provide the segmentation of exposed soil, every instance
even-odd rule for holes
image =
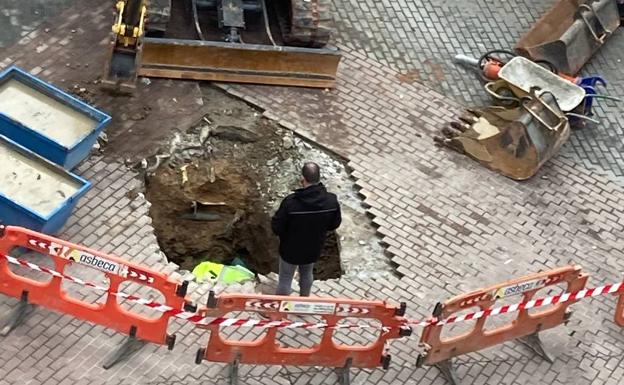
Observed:
[[[228,264],[237,257],[243,260],[247,267],[260,274],[277,271],[278,240],[270,231],[270,217],[279,201],[296,185],[299,168],[304,160],[288,132],[261,116],[258,112],[242,102],[223,97],[220,91],[208,87],[204,92],[208,113],[201,122],[184,133],[177,133],[166,147],[159,150],[159,155],[146,160],[143,164],[146,170],[146,196],[152,205],[150,211],[160,246],[170,260],[179,264],[182,269],[190,270],[200,262],[208,260]],[[338,278],[342,273],[339,255],[339,239],[335,234],[328,237],[322,257],[315,271],[316,279]],[[204,220],[190,219],[191,214]]]

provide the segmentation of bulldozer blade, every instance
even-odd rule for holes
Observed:
[[[553,95],[545,92],[538,96],[534,93],[520,106],[513,108],[494,107],[490,106],[474,110],[479,116],[469,129],[451,138],[442,139],[441,144],[445,145],[478,161],[487,167],[515,180],[526,180],[533,176],[545,162],[554,156],[569,137],[570,127],[566,117],[559,107]]]
[[[582,67],[620,25],[620,20],[616,0],[559,0],[519,41],[515,48],[518,53],[534,61],[545,61],[555,66],[557,70],[570,75],[576,75]]]
[[[316,49],[280,46],[271,46],[190,40],[145,38],[143,41],[142,56],[138,72],[140,76],[249,83],[326,88],[335,87],[336,74],[341,57],[340,51],[332,49]]]

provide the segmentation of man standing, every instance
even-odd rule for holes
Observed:
[[[299,269],[299,287],[301,296],[309,296],[313,281],[313,267],[320,257],[327,233],[336,229],[341,225],[341,211],[336,195],[328,192],[320,181],[320,167],[315,163],[309,162],[304,164],[300,181],[302,187],[296,190],[282,201],[278,210],[272,218],[272,230],[280,239],[279,281],[276,295],[291,295],[291,286],[295,271]]]

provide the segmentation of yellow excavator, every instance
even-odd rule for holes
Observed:
[[[331,0],[120,0],[116,3],[111,42],[103,78],[103,86],[122,92],[133,92],[138,76],[252,83],[327,88],[333,88],[341,55],[339,49],[328,47],[332,31]]]

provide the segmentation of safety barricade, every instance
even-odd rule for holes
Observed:
[[[111,256],[49,236],[19,227],[8,226],[4,227],[0,226],[0,293],[20,299],[20,303],[9,316],[1,334],[5,335],[24,319],[31,305],[38,305],[127,334],[129,338],[105,362],[104,367],[108,368],[115,364],[126,352],[134,350],[144,342],[148,342],[165,345],[171,350],[175,343],[175,335],[167,335],[167,327],[171,316],[171,312],[164,312],[154,319],[123,308],[117,300],[132,297],[120,292],[120,285],[126,281],[132,281],[156,290],[164,295],[165,301],[160,307],[172,309],[183,309],[187,284],[179,285],[163,273],[140,266],[119,258]],[[86,284],[80,280],[64,275],[65,268],[75,263],[87,266],[102,272],[109,280],[108,288],[104,288],[107,296],[105,302],[96,304],[79,300],[69,295],[61,286],[64,279]],[[14,273],[9,267],[11,263],[20,264],[42,272],[42,268],[11,256],[12,252],[26,249],[47,255],[53,259],[54,269],[45,269],[47,274],[52,274],[52,279],[47,282],[42,282]]]
[[[388,340],[411,335],[411,329],[403,318],[406,308],[405,302],[397,307],[381,301],[367,301],[318,297],[296,297],[261,295],[225,294],[215,297],[211,294],[208,303],[208,308],[199,309],[200,314],[216,318],[208,325],[196,325],[211,331],[207,347],[198,350],[195,363],[200,364],[203,360],[230,363],[231,383],[235,383],[239,364],[318,366],[339,368],[341,383],[345,384],[349,383],[349,367],[363,368],[388,367],[391,356],[385,351]],[[333,335],[341,326],[340,321],[348,318],[367,319],[375,320],[379,325],[368,325],[364,327],[378,328],[378,338],[367,346],[341,344],[334,341]],[[300,328],[322,330],[320,342],[311,347],[297,348],[280,346],[277,336],[278,330],[282,328]],[[221,336],[219,330],[225,326],[257,326],[266,328],[266,334],[254,341],[246,341],[226,339]],[[234,324],[224,317],[232,312],[250,312],[271,320],[243,320]],[[300,322],[283,321],[290,315],[321,317],[323,321],[315,324]],[[348,324],[344,327],[356,326]]]
[[[434,365],[439,368],[452,384],[459,384],[453,367],[452,358],[464,354],[477,351],[509,341],[517,339],[548,360],[553,361],[543,347],[537,332],[555,327],[567,321],[570,315],[568,307],[579,299],[568,300],[559,302],[550,297],[547,301],[543,299],[531,300],[537,291],[548,286],[560,284],[566,284],[565,293],[574,293],[584,288],[589,277],[577,266],[567,266],[527,276],[457,296],[436,305],[433,314],[434,318],[429,321],[423,331],[420,342],[424,352],[418,357],[417,366]],[[476,319],[474,326],[471,330],[459,335],[443,339],[442,333],[445,326],[451,323]],[[516,311],[517,317],[512,321],[502,326],[487,330],[485,326],[489,316]],[[508,297],[522,295],[521,302],[511,305],[494,308],[496,301]],[[552,304],[549,309],[530,314],[529,308]],[[454,315],[471,308],[479,308],[479,311],[462,315]]]
[[[624,327],[624,291],[622,291],[619,287],[618,289],[620,293],[618,298],[616,307],[614,320],[617,325],[621,327]]]

